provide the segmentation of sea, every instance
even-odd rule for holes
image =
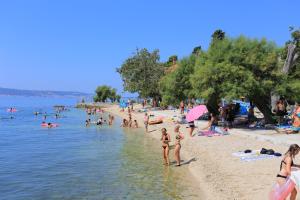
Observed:
[[[77,98],[1,96],[0,101],[0,200],[59,199],[91,199],[95,200],[104,199],[116,200],[121,199],[157,199],[161,200],[182,199],[200,199],[200,186],[191,175],[188,168],[188,163],[176,168],[173,161],[169,167],[163,166],[161,143],[146,134],[143,129],[125,129],[120,127],[121,121],[117,116],[112,126],[105,125],[101,126],[92,125],[86,128],[85,121],[88,117],[84,110],[74,108]],[[68,110],[61,113],[59,119],[55,118],[54,105],[64,105]],[[44,128],[40,126],[43,121],[59,124],[57,128]],[[13,107],[18,111],[11,113],[6,110]],[[170,158],[174,160],[173,156],[175,152],[171,151]],[[93,117],[92,121],[98,119],[99,115]],[[106,119],[108,114],[101,114]],[[34,112],[43,113],[36,116]],[[43,119],[46,114],[46,120]]]

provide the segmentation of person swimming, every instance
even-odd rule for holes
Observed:
[[[100,117],[97,122],[96,125],[102,125],[103,123],[103,119],[104,118]]]
[[[48,123],[48,128],[52,128],[53,126],[53,124],[52,123]]]
[[[165,163],[163,164],[168,165],[169,165],[169,143],[171,140],[170,141],[170,136],[167,132],[166,128],[162,128],[162,134],[161,138],[162,144],[162,148],[163,158]]]

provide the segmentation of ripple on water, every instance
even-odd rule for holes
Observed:
[[[65,118],[54,121],[62,125],[55,129],[44,129],[40,127],[41,117],[37,118],[31,114],[34,110],[30,108],[25,108],[18,115],[16,121],[1,121],[0,133],[0,194],[3,199],[128,199],[200,199],[198,194],[199,189],[189,174],[187,165],[177,168],[173,166],[167,167],[162,165],[160,142],[149,137],[139,130],[124,130],[119,127],[120,119],[116,120],[115,127],[84,127],[85,113],[78,110],[64,113]]]

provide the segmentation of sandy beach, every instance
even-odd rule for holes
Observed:
[[[259,130],[229,129],[230,135],[209,137],[195,135],[189,138],[187,125],[181,125],[181,131],[186,136],[182,142],[181,156],[185,163],[189,161],[188,168],[199,184],[201,189],[205,196],[204,199],[218,199],[222,200],[227,199],[251,200],[255,199],[259,200],[267,199],[270,191],[275,182],[275,177],[279,169],[281,157],[265,159],[248,162],[243,161],[238,157],[233,156],[232,153],[246,150],[244,149],[259,150],[262,148],[272,149],[283,154],[287,151],[289,144],[298,142],[299,136],[295,135],[287,135],[279,134],[272,130]],[[164,120],[163,124],[149,126],[150,133],[146,133],[159,141],[161,134],[160,129],[165,127],[171,136],[171,146],[175,140],[174,130],[175,124],[170,120]],[[168,110],[164,111],[149,111],[150,114],[156,116],[164,116],[165,119],[179,115],[179,111]],[[119,106],[115,105],[106,105],[104,110],[118,116],[127,118],[127,112],[120,112]],[[135,111],[132,116],[136,119],[141,127],[143,127],[143,119],[144,113],[140,113]],[[206,120],[197,122],[198,129],[206,125]],[[171,149],[170,154],[175,153]],[[140,108],[136,105],[135,110]],[[195,129],[194,134],[197,133],[197,129]]]

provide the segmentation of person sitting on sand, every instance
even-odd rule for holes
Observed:
[[[148,132],[149,118],[148,114],[146,112],[144,118],[144,123],[146,131],[147,132]]]
[[[283,123],[283,119],[286,114],[287,116],[287,112],[286,107],[283,100],[279,100],[276,104],[276,114],[279,118],[278,121],[279,125]]]
[[[300,147],[296,144],[292,144],[289,148],[287,152],[285,153],[284,157],[281,162],[280,167],[280,171],[277,175],[277,182],[280,186],[281,185],[285,184],[288,177],[289,176],[291,175],[291,167],[295,167],[299,168],[300,166],[300,165],[298,165],[294,164],[293,160],[300,150]],[[297,195],[297,191],[295,187],[291,193],[290,199],[293,200],[295,200]]]
[[[257,118],[254,113],[254,108],[252,107],[250,107],[248,111],[247,121],[248,125],[250,125],[254,124],[257,120]]]
[[[297,104],[292,115],[292,126],[285,132],[288,134],[298,133],[300,129],[300,106],[298,105]]]
[[[218,120],[216,114],[211,113],[209,118],[208,125],[205,127],[201,129],[204,130],[214,130],[215,126],[219,125],[218,124]]]
[[[169,165],[169,148],[170,136],[167,132],[166,128],[162,128],[162,134],[161,138],[162,144],[162,148],[163,158],[165,162],[164,164],[167,165]]]
[[[174,130],[174,131],[176,135],[175,150],[175,157],[177,164],[176,166],[180,166],[181,165],[181,161],[180,156],[181,145],[180,141],[183,139],[182,134],[179,130],[180,129],[180,125],[177,125]]]
[[[137,120],[134,120],[133,128],[138,128],[138,125]]]

